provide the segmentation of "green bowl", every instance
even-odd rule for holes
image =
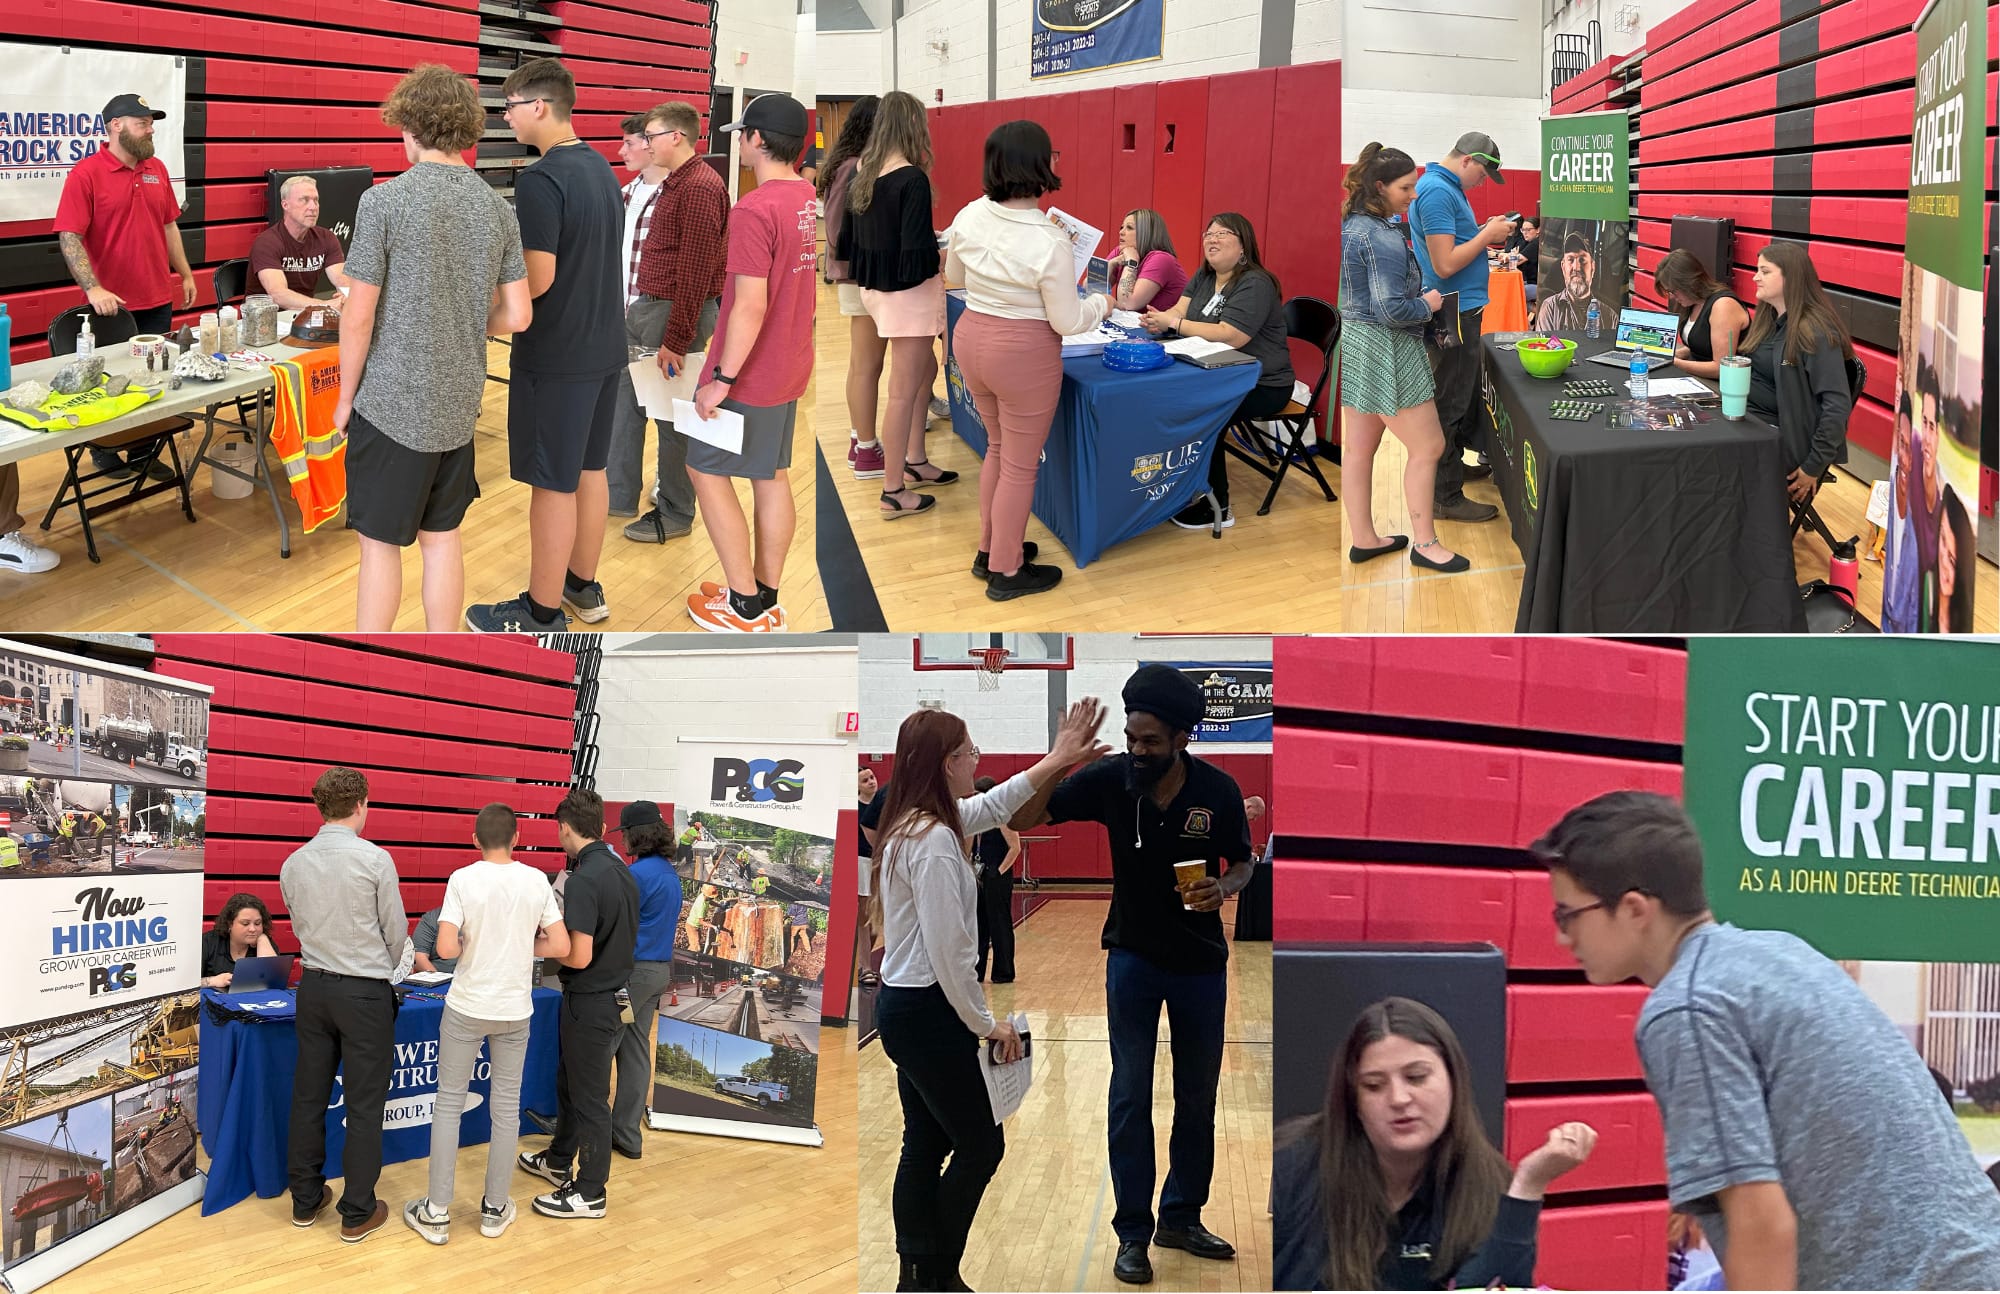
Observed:
[[[1536,338],[1527,338],[1518,345],[1515,351],[1525,371],[1531,376],[1539,378],[1555,378],[1561,376],[1573,361],[1576,349],[1575,340],[1561,339],[1562,350],[1530,349],[1525,343]]]

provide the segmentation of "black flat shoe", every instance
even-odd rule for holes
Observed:
[[[1386,545],[1366,549],[1358,547],[1350,546],[1348,557],[1351,564],[1359,564],[1404,549],[1409,543],[1408,537],[1404,535],[1392,535]]]
[[[1429,559],[1422,553],[1421,549],[1431,545],[1418,545],[1410,549],[1410,561],[1412,565],[1429,570],[1444,573],[1461,572],[1470,569],[1469,559],[1462,554],[1455,554],[1449,561],[1440,562]]]
[[[914,504],[903,504],[898,497],[899,492],[882,492],[880,496],[882,502],[890,504],[892,511],[877,511],[882,519],[892,521],[919,515],[934,509],[936,502],[934,496],[918,494],[918,502]]]
[[[977,578],[984,580],[990,578],[989,559],[990,554],[984,550],[977,552],[970,572]],[[1022,541],[1022,551],[1024,563],[1033,561],[1039,552],[1038,545],[1032,541]]]
[[[1128,1284],[1150,1284],[1154,1277],[1146,1242],[1142,1241],[1120,1242],[1114,1266],[1114,1275],[1120,1282]]]
[[[947,469],[938,469],[928,460],[915,464],[905,464],[904,475],[908,488],[918,488],[930,486],[941,486],[956,483],[960,478],[960,473]],[[916,468],[932,468],[939,473],[934,477],[924,477]]]
[[[1180,1249],[1202,1258],[1221,1260],[1231,1259],[1236,1255],[1233,1246],[1198,1223],[1186,1228],[1158,1227],[1152,1242],[1161,1247]]]

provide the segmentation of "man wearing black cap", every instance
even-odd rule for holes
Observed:
[[[813,189],[794,169],[811,126],[805,106],[788,96],[770,93],[750,102],[741,120],[719,127],[723,133],[740,132],[740,160],[752,168],[758,186],[731,209],[721,311],[694,403],[703,421],[722,407],[744,418],[740,453],[697,439],[688,448],[687,462],[704,526],[720,560],[726,582],[689,595],[687,612],[700,628],[713,632],[777,632],[787,627],[778,592],[784,561],[797,523],[789,476],[797,404],[812,375],[817,223]],[[738,477],[751,482],[756,546],[734,486]]]
[[[1586,329],[1588,312],[1592,304],[1598,304],[1600,319],[1606,318],[1605,308],[1595,300],[1594,289],[1597,260],[1595,248],[1589,236],[1592,222],[1574,221],[1564,236],[1561,263],[1563,291],[1541,300],[1536,317],[1536,328],[1545,331],[1580,333]]]
[[[1502,246],[1516,225],[1499,215],[1481,225],[1475,219],[1467,193],[1489,180],[1504,185],[1498,145],[1484,132],[1467,132],[1443,161],[1426,166],[1407,217],[1426,289],[1459,294],[1455,345],[1440,347],[1429,340],[1438,414],[1446,443],[1433,486],[1437,519],[1474,522],[1493,519],[1498,509],[1464,497],[1464,480],[1490,475],[1490,467],[1466,468],[1464,450],[1484,445],[1483,348],[1481,343],[1483,311],[1489,299],[1487,248]]]
[[[54,223],[65,262],[95,313],[110,316],[122,308],[132,313],[140,334],[162,334],[170,330],[175,303],[184,309],[193,306],[198,290],[178,225],[180,209],[167,168],[154,156],[154,122],[167,116],[135,93],[115,96],[102,110],[108,144],[77,162],[65,182]],[[116,451],[91,447],[96,468],[122,480],[135,476]],[[156,461],[148,475],[170,480],[173,469]],[[170,282],[169,263],[180,284]]]
[[[613,1148],[629,1159],[641,1159],[645,1116],[654,1075],[656,1049],[655,1022],[660,1001],[671,986],[675,935],[682,907],[682,881],[669,857],[673,850],[674,835],[654,802],[641,800],[627,804],[621,812],[619,829],[639,895],[638,926],[633,967],[627,986],[633,1020],[623,1028],[617,1047],[616,1084],[612,1119]]]
[[[1235,1249],[1200,1223],[1213,1171],[1216,1097],[1223,1049],[1228,947],[1218,909],[1251,879],[1249,836],[1242,791],[1233,778],[1187,752],[1189,737],[1206,712],[1201,689],[1187,674],[1167,666],[1148,663],[1124,686],[1126,754],[1096,761],[1036,795],[1009,823],[1018,832],[1050,822],[1095,821],[1107,826],[1113,861],[1113,895],[1101,942],[1107,953],[1106,992],[1113,1065],[1108,1108],[1109,1156],[1116,1207],[1113,1224],[1120,1245],[1113,1272],[1122,1283],[1145,1284],[1152,1280],[1148,1242],[1219,1260],[1233,1258]],[[1158,1229],[1151,1209],[1156,1167],[1151,1113],[1154,1063],[1162,1005],[1170,1024],[1174,1077],[1174,1119],[1169,1145],[1169,1173],[1160,1195]],[[1178,883],[1176,864],[1200,863],[1200,879]]]

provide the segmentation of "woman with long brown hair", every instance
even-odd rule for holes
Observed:
[[[845,389],[851,427],[847,462],[857,479],[876,479],[884,476],[883,451],[877,439],[879,386],[888,348],[862,303],[860,286],[853,281],[849,265],[837,255],[848,216],[847,196],[874,126],[880,102],[876,95],[864,95],[853,103],[817,182],[826,224],[826,281],[836,287],[839,314],[849,321],[850,353]]]
[[[1772,241],[1759,254],[1756,275],[1757,307],[1740,352],[1752,358],[1749,407],[1767,418],[1775,418],[1788,470],[1787,495],[1795,504],[1809,501],[1818,489],[1820,477],[1829,466],[1846,461],[1846,429],[1853,398],[1847,366],[1855,357],[1850,334],[1833,309],[1807,252],[1798,244]]]
[[[1431,1289],[1532,1286],[1540,1202],[1550,1182],[1587,1160],[1597,1135],[1586,1123],[1562,1123],[1514,1169],[1488,1139],[1475,1104],[1468,1062],[1452,1028],[1431,1007],[1393,996],[1364,1009],[1331,1067],[1325,1109],[1282,1133],[1273,1169],[1276,1290]]]
[[[1714,381],[1718,379],[1721,359],[1735,354],[1738,340],[1743,337],[1750,323],[1750,313],[1729,289],[1714,278],[1693,251],[1681,247],[1670,252],[1655,271],[1655,284],[1661,295],[1680,318],[1680,335],[1676,350],[1676,364],[1682,371]]]
[[[1110,752],[1096,737],[1106,714],[1100,701],[1089,697],[1068,707],[1047,757],[984,794],[974,794],[979,754],[962,719],[946,711],[918,710],[902,723],[875,851],[886,941],[876,1015],[884,1052],[895,1066],[905,1131],[892,1194],[901,1291],[965,1290],[958,1268],[981,1197],[1004,1153],[1004,1134],[994,1120],[977,1051],[985,1039],[1003,1064],[1021,1058],[1022,1040],[1012,1025],[991,1013],[975,971],[977,880],[963,841],[1007,822],[1072,768]]]
[[[934,344],[945,328],[946,312],[941,259],[933,216],[933,191],[927,175],[935,156],[921,103],[905,91],[892,91],[881,97],[874,125],[846,193],[847,214],[834,252],[861,290],[862,303],[890,352],[890,386],[879,435],[884,454],[885,489],[881,494],[881,515],[890,521],[916,515],[935,506],[935,497],[915,492],[913,486],[953,484],[959,475],[933,466],[925,454],[924,440],[937,365]]]

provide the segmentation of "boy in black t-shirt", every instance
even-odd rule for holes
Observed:
[[[1143,1284],[1152,1281],[1148,1242],[1215,1259],[1234,1258],[1234,1248],[1200,1223],[1213,1172],[1215,1106],[1223,1050],[1228,946],[1219,913],[1224,899],[1242,890],[1253,874],[1244,798],[1234,778],[1187,753],[1187,743],[1206,710],[1200,687],[1180,671],[1164,665],[1144,665],[1125,685],[1127,753],[1084,766],[1030,801],[1008,824],[1019,833],[1049,822],[1096,821],[1106,825],[1113,862],[1113,898],[1101,941],[1107,953],[1106,993],[1113,1066],[1108,1109],[1109,1157],[1116,1207],[1113,1223],[1120,1244],[1113,1272],[1121,1282]],[[1174,1117],[1156,1230],[1152,1208],[1155,1163],[1151,1108],[1160,1011],[1164,1005],[1172,1031]],[[1203,875],[1183,884],[1176,879],[1176,864],[1200,862]]]
[[[564,923],[570,932],[571,952],[560,959],[563,997],[559,1015],[561,1062],[557,1082],[558,1121],[552,1142],[544,1152],[519,1155],[518,1166],[555,1184],[556,1189],[533,1200],[535,1212],[555,1218],[604,1218],[612,1144],[611,1081],[613,1060],[622,1031],[621,1010],[615,996],[630,978],[635,959],[639,904],[638,886],[622,859],[603,842],[603,800],[592,791],[572,790],[557,807],[558,835],[564,850],[576,860],[563,894]],[[572,1159],[578,1160],[574,1177],[570,1173]]]

